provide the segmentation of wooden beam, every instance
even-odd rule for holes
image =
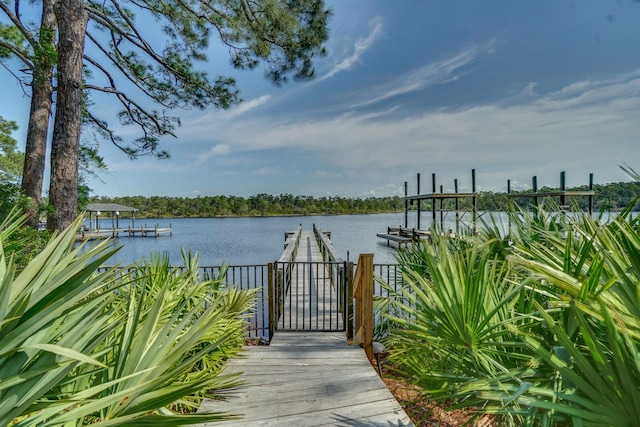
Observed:
[[[373,347],[373,319],[374,315],[373,310],[373,254],[360,254],[356,270],[355,279],[355,283],[356,289],[354,293],[356,296],[356,322],[354,344],[358,344],[362,345],[369,360],[372,364],[374,360]]]

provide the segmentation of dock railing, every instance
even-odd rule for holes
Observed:
[[[333,245],[330,239],[330,233],[324,231],[318,228],[313,223],[313,231],[322,255],[322,257],[325,262],[338,263],[342,263],[344,262]],[[339,268],[337,269],[328,269],[328,273],[334,287],[336,283],[341,283],[341,280],[344,276],[345,272],[345,268]]]
[[[347,289],[346,304],[341,303],[340,307],[345,307],[346,313],[342,313],[346,322],[346,326],[347,338],[351,339],[353,335],[353,318],[352,305],[353,285],[352,281],[353,275],[353,263],[343,261],[330,239],[330,233],[323,231],[313,224],[313,230],[324,261],[334,263],[343,263],[335,269],[329,269],[329,274],[333,284],[340,283],[346,283]],[[343,295],[341,292],[339,295]]]
[[[269,337],[269,341],[273,337],[280,314],[284,309],[284,295],[290,286],[291,275],[292,264],[295,260],[300,241],[302,227],[301,223],[293,232],[285,232],[284,250],[279,260],[275,263],[268,263],[268,281],[267,285],[268,289]],[[276,289],[284,289],[284,293],[276,292]],[[277,265],[277,271],[274,271],[275,265]]]
[[[346,311],[344,318],[346,337],[351,340],[356,335],[358,340],[374,335],[374,326],[383,319],[376,317],[372,307],[365,310],[369,292],[372,297],[390,297],[389,291],[374,280],[374,276],[389,284],[392,293],[398,289],[402,279],[397,264],[373,264],[373,255],[365,254],[359,258],[355,274],[354,273],[354,262],[330,263],[334,269],[340,269],[346,276],[345,283],[347,287],[345,294],[346,301],[340,301],[338,306]],[[274,266],[278,263],[265,264],[220,266],[200,266],[200,276],[202,280],[218,277],[222,271],[226,269],[223,287],[246,289],[255,289],[256,295],[255,308],[247,314],[246,337],[268,341],[273,336],[279,317],[278,313],[282,313],[285,302],[276,299]],[[125,275],[136,271],[138,267],[121,267],[121,274]],[[283,272],[281,279],[286,280],[287,273]],[[103,266],[98,271],[111,267]],[[344,295],[341,291],[337,295]],[[276,301],[281,306],[277,307]],[[174,267],[180,269],[184,267]]]
[[[330,234],[327,233],[318,228],[313,223],[313,231],[324,260],[327,261],[338,262],[342,262],[342,259],[333,245],[330,239]]]

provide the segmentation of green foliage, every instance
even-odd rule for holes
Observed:
[[[161,217],[208,217],[231,216],[267,216],[276,215],[351,214],[397,212],[404,210],[404,199],[398,196],[361,198],[294,196],[290,194],[271,195],[267,194],[258,194],[246,198],[234,196],[205,196],[193,198],[155,196],[151,197],[137,196],[115,197],[94,197],[88,202],[118,203],[138,208],[142,217],[156,218]],[[612,200],[611,194],[621,194],[617,200],[628,204],[636,203],[634,197],[640,197],[640,183],[617,183],[604,186],[596,191],[595,205],[601,207],[606,206],[606,200]],[[504,211],[510,209],[506,194],[496,193],[489,197],[486,192],[479,195],[481,206],[491,205],[496,209]],[[429,209],[428,204],[423,204],[423,209]],[[578,200],[577,209],[583,207]],[[486,224],[491,230],[492,224]],[[445,210],[453,206],[445,206]],[[409,208],[415,209],[416,205]]]
[[[31,227],[21,227],[7,237],[4,242],[5,248],[5,254],[12,257],[17,270],[20,271],[34,258],[43,250],[50,238],[50,233],[46,230],[37,230]]]
[[[8,121],[0,117],[0,221],[7,217],[14,207],[20,203],[19,189],[19,182],[21,177],[24,160],[24,154],[17,150],[17,142],[10,134],[18,128],[16,123],[12,121]]]
[[[186,425],[229,418],[222,414],[195,414],[198,399],[215,389],[217,393],[234,384],[234,379],[218,375],[224,360],[237,352],[243,341],[243,313],[247,312],[253,297],[252,293],[222,288],[223,278],[201,281],[198,276],[197,257],[185,256],[185,269],[172,269],[165,258],[153,257],[149,263],[127,270],[116,268],[97,270],[117,249],[108,242],[75,247],[75,232],[79,223],[52,238],[45,248],[18,274],[12,257],[4,251],[4,242],[24,224],[13,217],[0,228],[0,312],[0,424],[16,426],[49,425],[129,425],[150,423],[156,425]]]
[[[399,371],[424,391],[425,398],[448,399],[454,407],[467,407],[477,411],[498,414],[501,424],[610,426],[637,425],[640,405],[640,307],[637,291],[640,287],[640,249],[639,220],[631,216],[629,209],[609,222],[578,212],[563,214],[541,210],[535,216],[516,209],[510,211],[511,228],[508,236],[487,224],[477,237],[466,239],[464,244],[453,244],[443,236],[436,236],[434,245],[400,255],[405,285],[400,291],[401,297],[393,299],[397,309],[386,317],[392,326],[386,342]]]
[[[0,182],[6,183],[8,182],[16,184],[21,176],[24,160],[24,154],[17,150],[17,142],[10,134],[18,129],[17,124],[13,121],[8,121],[0,117]]]
[[[0,58],[8,58],[17,52],[28,57],[29,47],[24,36],[15,26],[2,24],[0,22],[0,43],[0,54]]]

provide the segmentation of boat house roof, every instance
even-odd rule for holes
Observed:
[[[86,206],[84,210],[88,212],[137,212],[138,209],[115,203],[91,203]]]

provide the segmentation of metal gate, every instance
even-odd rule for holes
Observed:
[[[273,300],[275,315],[275,329],[279,330],[302,331],[345,331],[348,320],[347,311],[347,297],[348,281],[347,262],[275,262],[273,270],[274,296]]]

